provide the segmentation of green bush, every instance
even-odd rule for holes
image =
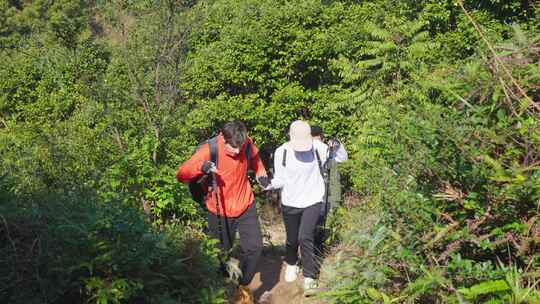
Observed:
[[[335,240],[342,242],[341,255],[348,259],[336,259],[328,300],[337,303],[428,303],[503,302],[524,303],[536,301],[537,282],[530,270],[540,268],[538,250],[540,183],[536,148],[540,141],[538,121],[539,105],[538,37],[540,10],[534,1],[464,0],[467,16],[457,1],[330,1],[300,0],[287,2],[242,0],[191,1],[8,1],[0,0],[0,153],[1,245],[3,287],[0,295],[15,302],[72,301],[109,302],[150,301],[219,302],[224,298],[219,288],[212,288],[215,263],[212,245],[197,234],[204,224],[203,213],[190,198],[186,186],[174,181],[175,169],[226,120],[245,120],[265,162],[270,163],[274,148],[286,140],[286,126],[299,117],[321,125],[327,134],[343,139],[352,159],[342,166],[349,194],[363,204],[350,203],[332,221]],[[192,285],[185,275],[204,286]]]
[[[169,225],[159,232],[153,230],[136,209],[124,207],[116,202],[98,204],[82,199],[72,201],[52,198],[47,200],[36,200],[31,204],[18,203],[14,201],[1,205],[2,235],[2,287],[0,297],[4,303],[81,303],[87,301],[94,303],[120,303],[136,301],[159,303],[170,301],[192,303],[201,303],[211,299],[216,301],[223,297],[220,280],[217,274],[218,262],[216,252],[212,243],[195,230],[179,225]]]
[[[371,26],[371,40],[359,58],[339,61],[338,65],[347,81],[358,82],[358,91],[349,97],[362,96],[362,108],[356,113],[360,127],[352,143],[353,156],[350,174],[354,189],[370,207],[356,206],[357,214],[341,223],[339,236],[353,254],[337,261],[335,265],[348,265],[329,273],[332,289],[326,297],[336,303],[362,302],[457,303],[473,300],[479,303],[534,303],[536,295],[536,280],[532,272],[540,263],[533,231],[538,231],[537,163],[531,152],[538,139],[537,108],[531,100],[538,97],[538,89],[530,84],[538,79],[538,71],[533,68],[539,60],[538,51],[528,51],[537,41],[534,33],[526,33],[519,27],[502,26],[482,10],[473,10],[472,14],[482,26],[483,32],[495,45],[496,55],[484,52],[485,45],[473,45],[465,40],[459,42],[470,45],[472,51],[466,56],[462,53],[446,58],[439,57],[441,52],[448,52],[448,36],[465,34],[479,35],[474,30],[470,33],[439,31],[431,47],[420,53],[414,37],[409,44],[405,35],[399,35],[402,28],[413,28],[417,21],[407,21],[409,17],[388,15]],[[507,277],[514,270],[524,274],[513,280],[518,288],[510,289]],[[367,227],[354,218],[369,218],[376,214],[378,220]],[[407,65],[407,59],[413,54],[423,54],[415,65]],[[521,87],[521,92],[504,71],[501,60]],[[464,17],[460,26],[471,26]],[[457,57],[466,59],[456,62],[447,61]],[[374,247],[377,254],[369,254]],[[398,53],[391,52],[401,47]]]

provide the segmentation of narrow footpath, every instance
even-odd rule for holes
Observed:
[[[284,246],[285,242],[285,230],[283,225],[282,218],[277,209],[268,204],[264,204],[259,210],[261,225],[261,229],[263,234],[264,244],[263,254],[259,263],[259,270],[252,281],[250,287],[254,294],[255,299],[255,303],[264,304],[317,304],[324,303],[319,300],[304,297],[303,287],[302,289],[303,276],[300,274],[295,282],[288,283],[284,279],[284,271],[285,267],[284,258],[285,250]]]

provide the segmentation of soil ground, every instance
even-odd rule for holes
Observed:
[[[264,242],[263,254],[259,263],[259,269],[249,286],[254,295],[255,303],[264,304],[319,304],[324,302],[310,298],[304,296],[304,292],[302,286],[303,278],[300,273],[296,282],[285,282],[284,277],[285,231],[279,210],[270,204],[265,204],[259,208],[259,211]]]

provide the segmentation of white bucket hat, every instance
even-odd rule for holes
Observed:
[[[290,143],[293,149],[293,150],[301,152],[304,151],[308,151],[312,149],[313,140],[311,134],[311,127],[306,121],[297,120],[290,124],[289,134],[290,138]]]

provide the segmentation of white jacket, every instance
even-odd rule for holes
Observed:
[[[325,186],[315,151],[318,152],[322,167],[326,161],[328,148],[324,143],[318,141],[313,141],[313,150],[306,152],[296,152],[290,147],[288,142],[277,148],[274,154],[274,177],[271,182],[271,187],[275,189],[281,189],[281,200],[283,205],[298,208],[305,208],[323,201],[325,193]],[[284,150],[287,150],[285,167],[283,162]]]

